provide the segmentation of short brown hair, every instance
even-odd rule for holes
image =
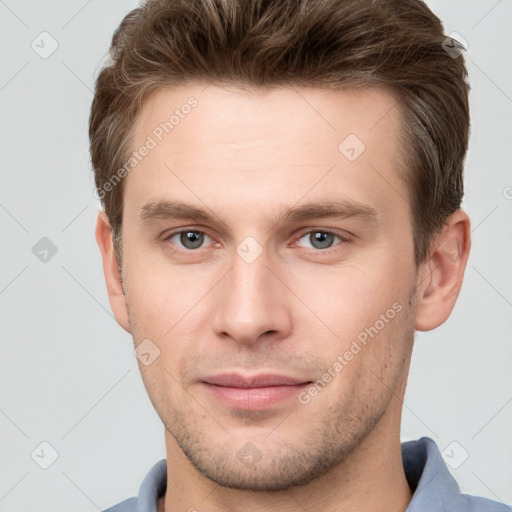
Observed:
[[[159,89],[192,81],[258,87],[303,86],[338,88],[381,85],[390,88],[396,96],[402,115],[402,161],[410,193],[416,265],[428,258],[432,238],[460,206],[463,194],[463,169],[469,135],[469,116],[467,72],[463,57],[446,51],[446,39],[441,22],[421,0],[148,0],[126,16],[114,34],[110,51],[111,63],[102,70],[97,79],[89,126],[90,148],[96,186],[112,228],[114,247],[119,258],[123,212],[123,185],[106,187],[130,157],[130,147],[136,118],[149,95]]]

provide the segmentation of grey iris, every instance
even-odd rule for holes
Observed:
[[[191,231],[189,232],[185,232],[181,233],[180,238],[180,242],[188,249],[195,249],[201,246],[204,240],[204,234],[199,232]]]
[[[334,240],[334,235],[331,233],[317,231],[310,234],[310,240],[311,244],[314,248],[321,249],[327,248],[331,246]]]

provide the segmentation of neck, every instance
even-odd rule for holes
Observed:
[[[159,501],[159,512],[176,512],[180,510],[198,510],[202,512],[241,511],[268,512],[272,511],[291,512],[315,511],[330,512],[345,512],[357,510],[388,511],[398,512],[405,511],[412,497],[403,469],[399,434],[400,428],[400,403],[392,403],[376,426],[348,457],[330,471],[306,485],[281,492],[257,492],[237,490],[221,487],[203,476],[192,466],[168,431],[165,432],[168,467],[167,482],[167,499]]]

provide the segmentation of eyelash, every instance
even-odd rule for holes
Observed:
[[[347,237],[340,234],[332,230],[326,229],[321,229],[315,228],[301,233],[296,239],[293,245],[307,235],[314,233],[321,233],[337,237],[340,241],[332,246],[324,249],[308,248],[309,249],[319,253],[325,252],[330,252],[335,249],[338,245],[349,243],[351,240]],[[205,232],[197,229],[179,229],[181,230],[174,231],[166,235],[162,240],[167,242],[177,235],[182,235],[180,234],[191,232],[205,235],[213,240],[213,238]],[[203,247],[195,249],[180,248],[176,250],[190,253],[195,252],[199,252]]]

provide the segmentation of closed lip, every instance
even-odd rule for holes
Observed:
[[[312,382],[310,381],[284,375],[274,374],[260,374],[249,376],[236,373],[227,373],[205,377],[202,382],[212,385],[226,387],[247,389],[280,386],[289,386],[302,385]]]

